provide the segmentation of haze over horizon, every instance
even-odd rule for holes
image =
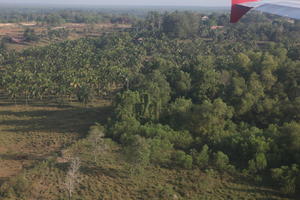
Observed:
[[[21,5],[28,4],[51,5],[55,4],[68,5],[99,5],[128,6],[194,6],[217,7],[221,7],[230,6],[230,0],[215,0],[211,1],[203,0],[108,0],[110,1],[104,0],[64,0],[63,2],[60,0],[50,0],[52,1],[44,0],[45,1],[37,0],[0,0],[0,5],[1,3],[10,4],[23,4]]]

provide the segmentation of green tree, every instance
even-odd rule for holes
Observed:
[[[210,154],[209,147],[206,145],[205,144],[202,148],[202,150],[198,153],[197,151],[194,155],[194,161],[196,165],[203,169],[207,167],[208,167],[210,159]]]
[[[169,140],[165,139],[153,138],[155,139],[150,140],[150,147],[151,151],[150,158],[151,163],[162,165],[167,165],[170,163],[171,157],[173,150],[173,146],[170,142]]]
[[[280,168],[272,169],[272,177],[273,179],[277,184],[280,188],[281,192],[285,194],[294,194],[296,189],[296,182],[298,178],[299,180],[299,169],[297,165],[292,165],[291,167],[287,166],[283,166]]]
[[[173,153],[173,156],[172,154],[174,164],[180,167],[187,168],[185,169],[190,169],[192,168],[193,160],[192,156],[189,155],[182,151],[177,151]]]
[[[266,157],[264,153],[258,153],[255,157],[255,158],[249,161],[248,164],[250,172],[254,173],[259,172],[265,169],[266,169],[267,165],[267,161]]]
[[[229,159],[227,155],[220,151],[219,150],[216,154],[215,152],[214,159],[214,164],[217,169],[221,171],[228,170],[230,166],[229,163]]]
[[[150,147],[148,141],[144,138],[140,136],[136,135],[132,135],[130,140],[129,140],[127,145],[124,147],[124,151],[125,159],[132,165],[131,169],[131,173],[136,174],[143,174],[144,170],[144,169],[148,164],[149,166],[151,152]]]
[[[77,89],[76,95],[79,102],[84,103],[82,104],[86,105],[93,100],[94,96],[94,90],[90,87],[86,85],[85,86],[81,86],[78,88]]]
[[[233,115],[233,109],[225,104],[221,99],[217,99],[212,102],[206,101],[203,104],[195,106],[192,110],[190,120],[190,132],[194,133],[195,137],[201,137],[209,143],[214,144],[220,143],[223,137],[228,136],[229,132],[226,129],[227,124]]]
[[[28,42],[37,41],[39,40],[39,38],[36,34],[34,29],[26,28],[23,34],[23,36],[24,40]]]

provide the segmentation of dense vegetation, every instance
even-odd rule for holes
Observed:
[[[300,191],[300,75],[299,22],[291,23],[281,18],[253,14],[237,25],[228,25],[228,15],[210,15],[208,20],[203,20],[200,14],[188,12],[175,12],[166,14],[150,13],[146,19],[135,23],[134,27],[126,32],[109,34],[97,39],[82,39],[28,49],[20,53],[8,52],[0,54],[1,68],[1,87],[17,104],[19,99],[25,99],[27,103],[36,99],[41,100],[53,98],[63,103],[75,99],[85,104],[100,96],[104,97],[115,93],[113,115],[107,124],[97,125],[93,128],[122,145],[125,159],[132,165],[131,172],[143,174],[146,166],[155,165],[169,169],[188,169],[215,170],[221,173],[240,174],[251,177],[260,183],[269,184],[280,189],[282,193],[292,195]],[[225,26],[215,30],[210,27],[214,25]]]
[[[48,8],[40,9],[24,9],[18,8],[12,9],[2,8],[0,15],[0,23],[15,23],[27,21],[32,22],[30,21],[35,21],[40,24],[53,25],[59,25],[65,23],[129,23],[134,22],[136,17],[132,15],[129,15],[123,12],[119,11],[109,10],[110,11],[105,10],[101,11],[93,9],[52,9]]]

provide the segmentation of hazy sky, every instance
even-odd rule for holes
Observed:
[[[43,4],[88,4],[107,5],[138,5],[136,6],[143,5],[159,5],[180,6],[229,6],[231,1],[232,0],[0,0],[0,5],[1,7],[1,3],[11,3],[30,4],[34,3]]]

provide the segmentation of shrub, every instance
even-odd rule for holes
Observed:
[[[24,31],[23,36],[25,41],[29,42],[34,41],[38,41],[39,39],[39,38],[36,34],[34,29],[28,28]]]
[[[227,155],[220,151],[219,151],[215,154],[214,163],[216,168],[221,171],[228,171],[233,172],[235,170],[233,165],[230,165],[229,163],[229,159]]]
[[[280,168],[273,169],[271,170],[272,174],[272,178],[277,184],[280,188],[281,192],[285,194],[294,194],[296,189],[296,180],[300,178],[299,175],[299,169],[297,165],[295,164],[290,167],[288,166],[283,166]]]
[[[78,88],[76,92],[76,95],[79,102],[84,104],[85,105],[86,105],[93,100],[94,96],[94,91],[91,87],[87,86],[82,86]]]
[[[173,160],[176,165],[183,168],[190,169],[192,168],[193,161],[192,156],[186,154],[185,152],[181,151],[176,151],[173,155]]]
[[[132,172],[136,171],[139,175],[140,174],[142,173],[144,168],[149,164],[150,158],[150,150],[148,142],[146,139],[138,135],[135,135],[131,137],[131,139],[127,142],[129,142],[127,146],[126,145],[124,149],[125,159],[134,166],[131,168]]]
[[[264,153],[258,153],[255,157],[255,158],[249,161],[248,164],[249,168],[248,166],[250,172],[254,173],[264,170],[267,166],[267,160]]]
[[[150,160],[152,163],[159,164],[168,164],[171,158],[171,154],[174,149],[173,150],[173,145],[167,140],[163,140],[156,138],[152,140],[151,139],[150,146],[151,152],[150,156]]]
[[[209,164],[210,155],[209,148],[207,145],[204,145],[202,148],[202,149],[200,153],[196,152],[193,157],[194,157],[194,160],[195,164],[201,168],[206,168]]]
[[[0,186],[0,197],[3,197],[15,199],[12,197],[16,197],[18,199],[26,199],[26,195],[28,195],[28,191],[30,191],[30,187],[31,187],[28,181],[24,176],[21,175],[11,179],[7,182]]]
[[[188,149],[192,143],[193,139],[189,132],[187,131],[176,131],[166,125],[148,123],[147,125],[141,126],[140,134],[145,137],[148,138],[154,138],[156,137],[169,140],[174,146],[175,148],[184,149]]]

